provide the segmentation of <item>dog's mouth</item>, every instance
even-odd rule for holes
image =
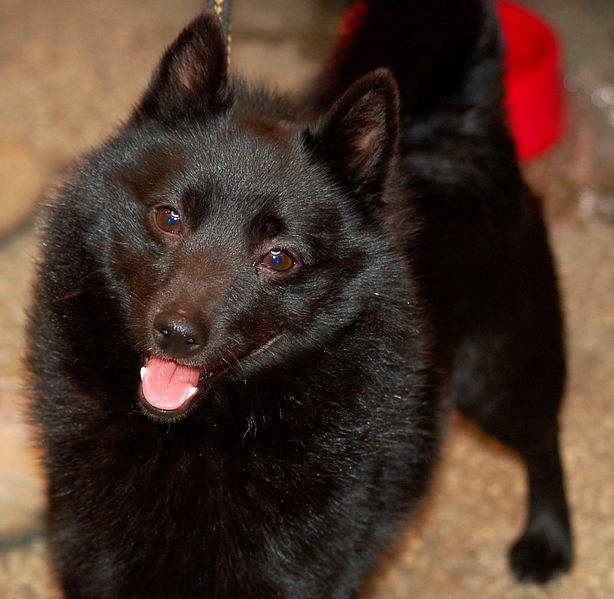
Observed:
[[[201,373],[207,372],[199,368],[183,365],[175,361],[152,355],[141,369],[141,394],[146,403],[152,407],[165,412],[180,410],[188,405],[198,392],[198,386]]]
[[[140,397],[146,408],[152,409],[157,414],[179,415],[185,413],[198,394],[202,387],[241,367],[243,361],[248,358],[254,357],[269,348],[279,339],[279,335],[271,338],[244,353],[240,357],[211,368],[205,368],[185,365],[172,359],[164,358],[153,354],[147,358],[140,372],[141,379],[140,392]]]

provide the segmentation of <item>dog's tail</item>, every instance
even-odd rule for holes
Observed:
[[[365,74],[380,67],[389,67],[398,82],[401,98],[402,116],[422,117],[451,104],[490,108],[500,105],[503,94],[501,81],[502,67],[502,46],[495,9],[491,0],[356,0],[349,9],[341,26],[332,54],[308,94],[308,104],[317,114],[326,111],[348,86]]]
[[[330,57],[307,96],[307,106],[317,116],[328,110],[342,93],[359,78],[377,68],[386,67],[392,71],[399,87],[401,118],[400,142],[404,171],[410,172],[413,187],[426,186],[425,197],[446,193],[454,197],[481,197],[486,202],[501,202],[500,189],[507,189],[511,199],[524,188],[516,157],[515,147],[508,128],[504,99],[503,74],[503,44],[494,0],[356,0],[349,9]],[[490,177],[478,176],[485,172],[491,173]]]

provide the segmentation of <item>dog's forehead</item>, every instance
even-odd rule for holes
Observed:
[[[126,169],[124,176],[133,191],[148,204],[165,200],[183,201],[187,196],[192,202],[200,200],[231,208],[241,203],[243,211],[250,209],[258,211],[276,202],[283,211],[284,199],[291,199],[296,209],[306,202],[320,202],[327,196],[327,181],[322,171],[309,160],[298,135],[273,122],[265,122],[260,119],[239,127],[190,131],[161,140],[141,149],[136,158]]]

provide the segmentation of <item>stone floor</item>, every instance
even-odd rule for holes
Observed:
[[[555,149],[525,167],[528,179],[544,197],[567,310],[571,377],[563,420],[563,445],[577,540],[577,564],[572,573],[543,588],[517,585],[509,575],[504,557],[506,545],[522,527],[524,481],[517,461],[492,443],[486,443],[455,418],[433,493],[417,522],[391,552],[365,589],[364,599],[422,598],[487,599],[605,599],[614,597],[614,221],[614,2],[610,0],[531,0],[526,3],[540,11],[557,27],[565,42],[565,81],[570,114],[568,132]],[[42,483],[22,415],[22,375],[19,358],[23,345],[23,325],[36,242],[30,213],[74,157],[103,138],[130,109],[164,46],[202,6],[201,0],[89,0],[0,0],[0,225],[0,541],[0,599],[52,599],[60,597],[48,570],[40,524],[43,507]],[[296,89],[313,74],[333,33],[339,8],[327,0],[235,0],[233,7],[233,66],[287,89]]]

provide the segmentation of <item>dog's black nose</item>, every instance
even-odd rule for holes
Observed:
[[[153,326],[154,339],[161,349],[177,358],[186,358],[198,353],[207,340],[208,334],[207,328],[195,318],[181,310],[171,309],[164,309],[155,316]]]

